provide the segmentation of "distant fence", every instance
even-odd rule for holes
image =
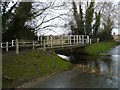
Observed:
[[[98,38],[91,38],[91,43],[96,43],[97,41],[97,43],[101,40]]]
[[[73,46],[78,45],[91,44],[91,38],[90,40],[89,36],[85,35],[67,35],[55,36],[49,35],[51,36],[40,36],[39,35],[38,40],[30,41],[21,41],[17,39],[15,40],[10,41],[12,42],[7,42],[1,43],[1,48],[4,49],[6,50],[4,51],[9,51],[9,48],[15,48],[17,55],[19,52],[20,47],[32,47],[32,49],[39,48],[40,48],[44,50],[50,48],[57,48],[62,47]]]

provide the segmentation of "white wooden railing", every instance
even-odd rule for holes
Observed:
[[[51,36],[40,36],[39,35],[38,40],[34,41],[36,40],[32,41],[21,41],[17,39],[15,40],[10,41],[12,42],[5,42],[1,43],[1,48],[4,49],[6,50],[4,51],[9,51],[9,48],[15,47],[17,55],[19,52],[20,47],[32,47],[32,49],[39,48],[43,49],[44,50],[50,48],[57,48],[62,47],[73,46],[80,45],[91,44],[91,38],[90,40],[89,36],[85,35],[67,35],[55,36],[49,35]]]

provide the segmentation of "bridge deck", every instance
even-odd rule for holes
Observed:
[[[91,44],[91,40],[88,35],[65,35],[57,36],[53,36],[49,35],[51,36],[39,36],[37,41],[25,41],[21,40],[23,41],[16,39],[17,40],[12,40],[12,42],[1,43],[1,48],[5,48],[7,52],[9,47],[10,48],[15,47],[16,49],[16,53],[20,53],[19,52],[20,47],[32,47],[33,49],[37,48],[45,50],[47,49],[54,48],[52,49],[57,48],[72,47],[81,47],[86,45],[87,44]]]

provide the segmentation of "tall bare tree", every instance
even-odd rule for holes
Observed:
[[[69,9],[67,8],[69,8],[67,4],[67,2],[63,2],[55,0],[51,0],[50,2],[35,2],[34,1],[32,10],[34,14],[34,18],[32,23],[34,23],[31,25],[34,25],[36,32],[41,32],[47,30],[49,30],[54,32],[56,31],[52,30],[58,27],[64,27],[66,24],[67,17],[71,10]],[[36,22],[37,20],[37,24]]]
[[[96,4],[96,11],[100,11],[101,13],[100,26],[101,26],[99,31],[99,35],[98,35],[101,39],[102,40],[107,40],[112,39],[111,33],[113,28],[116,27],[117,17],[116,19],[117,15],[117,4],[116,6],[114,2],[105,1],[107,2],[100,2]]]

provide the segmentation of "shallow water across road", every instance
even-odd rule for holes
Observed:
[[[54,75],[50,77],[43,80],[39,80],[35,82],[30,84],[28,87],[35,88],[116,88],[120,87],[119,83],[118,83],[120,80],[119,81],[120,72],[119,74],[120,66],[119,67],[120,59],[120,45],[118,46],[117,46],[108,51],[108,55],[109,54],[111,55],[101,56],[98,58],[87,58],[87,60],[78,60],[79,62],[72,64],[74,65],[74,69],[67,71],[65,71],[56,75]],[[77,58],[73,56],[75,60]],[[77,59],[79,59],[78,57]],[[95,59],[97,60],[94,60]]]

